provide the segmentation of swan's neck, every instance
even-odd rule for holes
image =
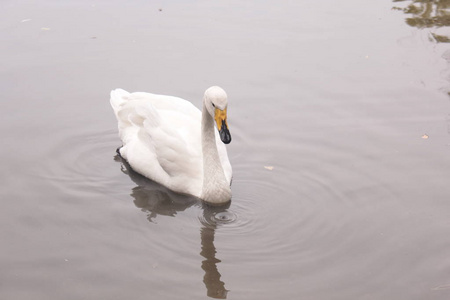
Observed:
[[[222,165],[220,160],[216,143],[214,122],[213,118],[209,113],[204,104],[203,103],[202,120],[201,126],[202,138],[203,164],[203,185],[201,198],[206,201],[212,203],[219,204],[228,202],[231,198],[231,190],[229,184],[226,179]]]

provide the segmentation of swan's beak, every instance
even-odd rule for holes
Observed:
[[[227,120],[227,109],[221,110],[217,108],[215,110],[215,119],[220,136],[221,139],[223,143],[228,144],[231,142],[231,137],[230,133],[228,129]]]

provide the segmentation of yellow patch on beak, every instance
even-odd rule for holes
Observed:
[[[217,108],[215,108],[215,119],[217,126],[219,132],[222,128],[223,121],[228,129],[227,118],[227,109],[221,110]]]

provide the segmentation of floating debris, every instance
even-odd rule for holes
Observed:
[[[445,285],[441,285],[433,288],[432,290],[443,290],[450,289],[450,284],[443,284]]]
[[[40,29],[43,31],[48,31],[51,29],[49,28],[44,27]]]
[[[32,20],[30,19],[25,19],[21,21],[21,23],[28,22]]]
[[[264,166],[265,169],[272,171],[274,168],[273,166]]]
[[[430,137],[426,134],[424,134],[424,136],[423,134],[421,138],[423,139],[427,139]]]

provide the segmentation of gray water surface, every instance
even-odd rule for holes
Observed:
[[[450,66],[448,1],[209,1],[31,1],[7,0],[0,3],[0,112],[1,155],[0,190],[2,205],[0,212],[0,299],[316,299],[450,299],[450,155],[449,116]],[[232,202],[228,207],[211,208],[190,197],[178,195],[134,173],[115,153],[120,144],[115,117],[109,104],[109,90],[116,88],[180,96],[200,107],[203,91],[211,85],[221,85],[229,95],[228,121],[233,139],[227,150],[233,167]]]

